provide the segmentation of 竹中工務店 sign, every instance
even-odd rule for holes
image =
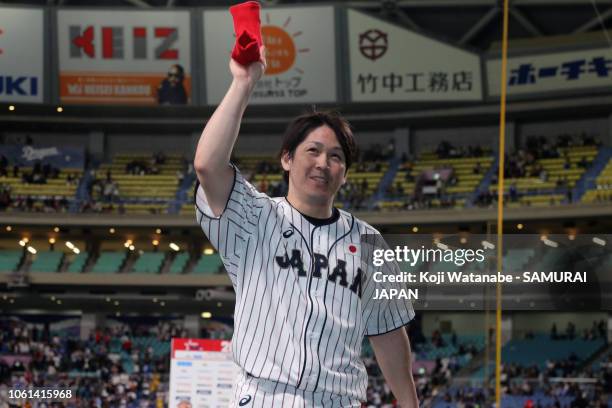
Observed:
[[[191,91],[190,22],[189,11],[138,11],[118,10],[114,11],[98,10],[94,12],[81,10],[59,10],[57,19],[59,58],[60,100],[65,103],[171,104],[180,105],[189,103]]]
[[[228,407],[232,398],[233,386],[239,372],[238,366],[233,362],[230,348],[231,342],[226,340],[179,338],[173,338],[171,344],[171,363],[170,372],[169,407],[191,407],[204,406],[212,408]]]
[[[266,48],[267,69],[264,75],[257,83],[250,100],[254,104],[302,103],[307,102],[333,102],[337,101],[336,80],[336,52],[334,18],[334,9],[331,5],[319,7],[294,7],[261,9],[261,27],[262,39]],[[225,94],[231,81],[228,63],[235,39],[231,14],[227,9],[204,11],[204,62],[206,77],[207,104],[218,104]]]
[[[508,59],[507,70],[508,74],[507,91],[508,95],[512,95],[595,88],[600,87],[609,87],[612,83],[612,57],[608,48],[596,49],[512,57]],[[500,95],[501,59],[487,60],[487,71],[489,95]]]
[[[0,102],[12,102],[43,103],[43,71],[44,67],[43,18],[43,10],[19,8],[0,7]]]
[[[432,101],[476,101],[482,99],[480,56],[475,54],[413,32],[357,11],[348,9],[349,64],[351,83],[351,100],[357,102]]]

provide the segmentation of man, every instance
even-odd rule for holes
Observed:
[[[411,368],[410,347],[404,327],[415,315],[408,301],[372,300],[377,284],[372,280],[373,269],[368,263],[371,247],[364,235],[380,240],[380,234],[365,222],[333,207],[334,197],[344,183],[355,152],[354,140],[347,122],[337,115],[317,112],[299,117],[289,125],[281,148],[281,163],[289,188],[287,197],[271,198],[255,189],[230,162],[230,157],[250,95],[265,70],[266,64],[263,46],[261,60],[244,67],[231,59],[230,66],[233,80],[226,95],[209,120],[199,141],[194,162],[199,184],[196,188],[196,215],[202,229],[219,252],[236,292],[235,322],[232,344],[233,358],[242,370],[235,386],[233,406],[260,407],[360,407],[366,395],[367,373],[360,357],[363,335],[369,336],[379,364],[401,407],[415,408],[418,404]],[[395,263],[390,269],[398,271]]]
[[[174,64],[170,68],[166,78],[162,80],[157,90],[157,96],[159,105],[183,105],[187,104],[188,100],[187,94],[183,83],[184,79],[184,70],[182,66],[178,64]]]

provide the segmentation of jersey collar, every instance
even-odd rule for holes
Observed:
[[[318,227],[323,226],[329,225],[337,222],[340,217],[340,212],[337,208],[333,207],[331,216],[327,218],[318,218],[307,215],[302,213],[295,207],[289,201],[285,195],[284,199],[292,209],[299,213],[299,214],[311,224]]]

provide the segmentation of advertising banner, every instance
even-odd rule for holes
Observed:
[[[536,93],[543,93],[553,91],[565,91],[603,87],[609,88],[612,83],[612,60],[608,47],[595,49],[514,57],[508,58],[508,87],[507,91],[508,95],[514,95]],[[487,71],[489,95],[500,95],[501,59],[487,60]]]
[[[43,10],[23,8],[14,8],[0,7],[0,102],[10,102],[43,103],[43,78],[44,54],[43,31],[44,27],[43,20]]]
[[[477,101],[482,99],[480,59],[478,55],[444,43],[354,10],[348,10],[348,33],[351,86],[351,99],[355,102],[433,101]]]
[[[268,67],[264,76],[258,83],[251,98],[252,104],[274,104],[316,102],[335,102],[337,98],[336,83],[336,53],[334,19],[334,8],[330,6],[320,7],[293,7],[266,9],[261,9],[261,24],[262,38],[266,47]],[[231,81],[231,75],[228,68],[229,59],[235,40],[232,17],[228,9],[204,11],[204,45],[207,103],[214,106],[220,102],[227,90]]]
[[[227,340],[173,338],[171,345],[171,358],[169,402],[168,407],[174,408],[178,407],[182,408],[203,406],[213,408],[227,407],[231,401],[234,383],[239,371],[238,366],[233,362],[230,348],[231,342]]]
[[[44,147],[40,146],[35,147],[27,145],[0,145],[0,157],[5,157],[11,166],[16,165],[20,167],[33,167],[38,161],[43,165],[49,165],[56,168],[63,169],[71,168],[72,169],[83,169],[85,164],[85,152],[83,147],[55,146],[48,146]]]
[[[188,11],[97,10],[93,12],[84,10],[59,10],[58,15],[58,36],[60,83],[59,96],[63,103],[184,105],[189,103],[191,92],[190,19]]]

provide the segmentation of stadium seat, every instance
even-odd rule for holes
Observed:
[[[174,274],[179,274],[183,272],[189,260],[189,253],[185,252],[181,252],[176,255],[170,267],[169,273]]]
[[[39,251],[35,256],[35,258],[30,267],[30,272],[57,272],[61,263],[64,254],[62,252],[52,251]]]
[[[70,273],[78,273],[82,272],[84,268],[88,258],[89,253],[84,251],[82,252],[81,252],[73,258],[71,262],[66,271]]]
[[[194,267],[191,273],[202,274],[216,274],[223,265],[221,259],[217,253],[212,255],[203,255],[198,261]]]
[[[23,252],[19,250],[2,250],[0,253],[0,273],[12,272],[16,271],[18,267],[23,256]]]
[[[115,252],[103,251],[100,255],[93,267],[91,272],[96,273],[118,273],[126,258],[127,253],[123,252]]]
[[[165,255],[163,252],[144,252],[135,262],[132,267],[132,272],[139,273],[158,273],[162,265]]]

